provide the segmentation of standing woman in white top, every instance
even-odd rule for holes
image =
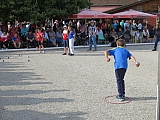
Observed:
[[[68,37],[69,41],[70,55],[73,56],[74,54],[74,42],[75,34],[74,29],[70,26],[68,27],[69,33]]]
[[[149,34],[149,29],[148,31],[147,27],[144,27],[143,34],[144,42],[148,42]]]
[[[142,33],[142,27],[143,27],[140,21],[138,21],[138,23],[137,27],[140,33],[141,31]]]

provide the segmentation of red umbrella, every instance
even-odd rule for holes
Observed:
[[[80,12],[76,14],[74,14],[68,17],[68,19],[86,19],[99,18],[112,18],[114,17],[110,14],[104,13],[98,11],[94,11],[86,9],[84,10],[83,10]]]
[[[141,12],[134,10],[130,9],[129,11],[126,11],[118,13],[113,14],[113,18],[147,18],[152,17],[153,18],[157,18],[157,15],[149,14],[150,13]]]

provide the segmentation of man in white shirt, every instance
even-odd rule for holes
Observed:
[[[139,21],[137,26],[140,33],[142,30],[142,25],[140,21]]]
[[[126,22],[124,24],[124,32],[126,32],[126,27],[129,28],[129,24],[127,19]]]
[[[92,49],[92,44],[94,44],[94,50],[92,51],[97,51],[97,46],[96,39],[97,29],[95,25],[94,26],[94,22],[92,19],[91,23],[91,27],[90,25],[88,29],[89,29],[89,49],[87,51],[93,50]]]
[[[80,20],[78,20],[77,25],[77,29],[79,30],[81,26]]]

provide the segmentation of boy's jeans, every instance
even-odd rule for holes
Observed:
[[[155,43],[154,46],[155,51],[157,49],[157,45],[159,40],[159,37],[156,37]]]
[[[92,47],[92,42],[94,45],[94,49],[97,50],[96,37],[97,36],[92,36],[90,37],[89,38],[89,48],[91,51]]]
[[[125,89],[124,78],[126,71],[126,69],[122,68],[118,69],[116,69],[115,72],[117,83],[117,85],[119,96],[121,96],[125,94]]]

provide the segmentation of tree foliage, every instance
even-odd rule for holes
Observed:
[[[88,6],[89,6],[92,4],[88,1],[90,0],[1,0],[0,3],[0,19],[5,20],[11,20],[18,19],[22,21],[25,20],[34,20],[34,21],[43,19],[48,18],[56,17],[57,19],[64,18],[67,16],[77,12],[77,11],[87,7]]]

